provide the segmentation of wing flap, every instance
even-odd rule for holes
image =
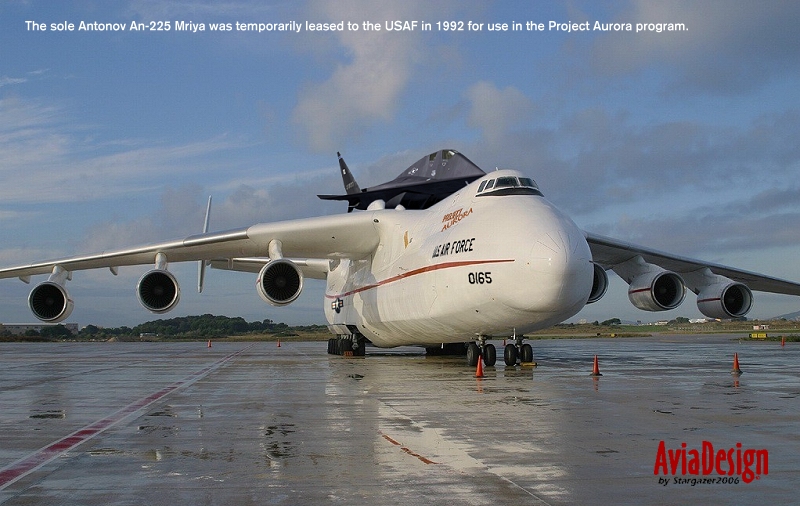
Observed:
[[[209,265],[215,269],[242,272],[259,273],[264,266],[271,260],[267,257],[252,257],[250,258],[236,258],[221,260],[212,260]],[[290,260],[299,267],[305,278],[318,279],[325,280],[330,269],[330,260],[326,259],[297,259],[291,258]]]

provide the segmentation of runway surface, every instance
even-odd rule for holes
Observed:
[[[209,350],[204,343],[0,343],[0,503],[7,505],[54,504],[405,504],[796,504],[800,470],[800,343],[740,342],[730,336],[662,336],[650,338],[533,341],[537,367],[486,367],[484,379],[476,379],[461,357],[426,357],[413,347],[388,351],[369,349],[366,359],[328,356],[325,342],[241,343],[218,341]],[[717,469],[698,477],[676,460],[681,449],[702,451],[704,442],[725,453]],[[728,465],[728,450],[733,464],[749,449],[768,451],[768,466],[756,477]],[[598,354],[602,378],[590,378],[593,355]],[[731,376],[733,354],[737,352],[744,375]],[[666,450],[664,466],[657,467],[660,441]]]

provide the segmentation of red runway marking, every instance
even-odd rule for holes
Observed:
[[[76,431],[25,457],[5,467],[0,470],[0,491],[4,488],[53,460],[63,453],[69,451],[118,423],[132,414],[166,396],[177,389],[187,386],[197,381],[222,365],[229,360],[253,346],[235,352],[173,384],[128,405],[108,416]]]
[[[414,452],[408,448],[403,446],[397,441],[385,434],[381,432],[381,436],[386,440],[392,444],[396,446],[401,446],[401,450],[406,453],[418,459],[426,464],[437,464],[437,462],[430,460],[425,457]]]
[[[399,446],[401,446],[401,444],[385,434],[383,434],[382,437],[394,445]]]

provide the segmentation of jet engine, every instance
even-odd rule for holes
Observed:
[[[166,270],[162,269],[153,269],[144,274],[138,282],[136,290],[138,299],[142,306],[154,313],[159,314],[167,312],[174,308],[180,299],[180,289],[177,281],[173,274]]]
[[[593,264],[594,269],[593,284],[587,303],[588,304],[596,302],[604,296],[608,287],[608,277],[606,271],[602,267],[597,264]]]
[[[697,305],[701,313],[708,317],[722,319],[743,317],[748,313],[752,305],[753,296],[751,290],[744,284],[730,281],[728,281],[704,287],[698,292]]]
[[[684,299],[686,291],[683,279],[676,273],[664,270],[653,270],[635,277],[630,283],[628,293],[630,302],[639,309],[650,311],[663,311],[677,308]]]
[[[45,281],[36,286],[30,293],[28,300],[29,306],[33,313],[39,320],[50,323],[59,323],[69,317],[74,307],[73,301],[70,297],[65,287],[60,283],[53,281]]]
[[[283,306],[295,301],[303,289],[303,276],[301,271],[291,260],[280,258],[271,261],[264,266],[259,273],[256,285],[259,296],[266,302],[274,306]]]

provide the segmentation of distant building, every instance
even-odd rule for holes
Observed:
[[[41,332],[44,328],[56,326],[60,324],[34,323],[36,324],[0,324],[0,330],[5,330],[14,335],[22,335],[31,330],[38,332]],[[77,334],[79,330],[79,325],[76,323],[66,323],[62,325],[73,334]]]

